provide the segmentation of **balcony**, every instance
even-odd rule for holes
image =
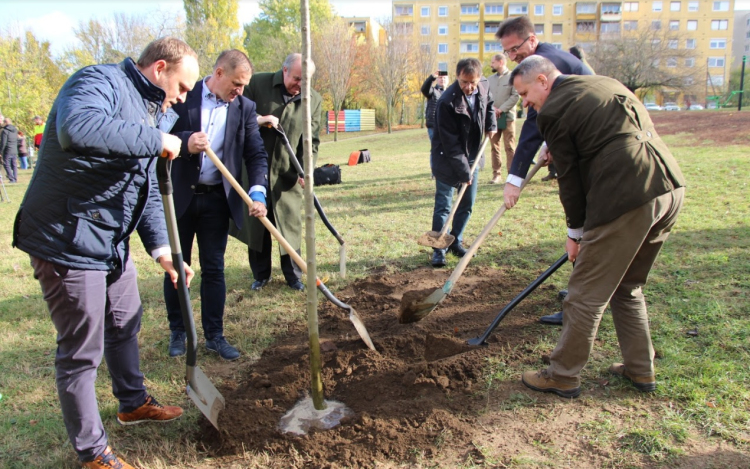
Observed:
[[[393,14],[394,18],[402,18],[406,17],[409,18],[413,18],[413,4],[393,4],[394,13]]]
[[[484,8],[484,17],[485,21],[495,21],[502,22],[505,18],[505,11],[503,3],[485,3]]]
[[[462,2],[460,12],[461,20],[479,19],[480,14],[479,3],[463,4]]]
[[[601,10],[600,21],[605,22],[617,22],[621,21],[622,17],[622,3],[601,3]]]
[[[597,39],[597,26],[596,21],[590,21],[586,20],[582,21],[576,21],[575,42],[595,42]]]
[[[522,3],[508,3],[508,17],[528,15],[529,8],[527,2]]]
[[[576,2],[576,20],[596,20],[597,14],[597,4],[594,2]]]

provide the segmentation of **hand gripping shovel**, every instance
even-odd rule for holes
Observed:
[[[339,252],[340,260],[340,274],[342,278],[346,278],[346,247],[344,239],[340,234],[333,226],[328,219],[317,197],[313,193],[315,208],[324,224],[340,244]],[[287,137],[280,123],[276,127],[272,127],[279,135],[282,139],[286,149],[289,154],[289,158],[300,177],[304,178],[305,174]]]
[[[372,342],[364,324],[354,308],[338,300],[327,288],[319,278],[316,278],[316,286],[323,294],[328,299],[337,306],[348,311],[350,320],[366,345],[372,350],[376,350]],[[307,273],[307,264],[284,238],[272,223],[265,217],[257,217],[266,228],[276,239],[298,265],[303,272]],[[205,152],[217,168],[230,183],[249,207],[252,206],[253,202],[245,191],[210,148],[206,148]]]
[[[402,298],[400,309],[399,323],[405,324],[419,321],[433,311],[437,306],[452,290],[456,282],[462,274],[481,244],[506,210],[504,203],[495,214],[472,244],[460,261],[451,275],[447,280],[442,288],[436,290],[424,299],[418,296],[420,292],[406,292]],[[539,169],[545,162],[539,157],[535,166],[530,170],[522,184],[521,189],[530,181]]]
[[[455,201],[453,203],[449,216],[440,232],[429,231],[422,235],[418,240],[418,245],[426,246],[438,249],[444,249],[448,247],[455,241],[455,237],[447,233],[462,198],[468,187],[469,183],[463,183]],[[470,177],[473,177],[474,173],[489,140],[487,136],[484,140],[475,157],[475,161],[470,170]]]
[[[187,347],[186,366],[187,394],[203,414],[218,431],[218,415],[225,407],[225,400],[208,378],[196,365],[197,347],[197,336],[186,278],[178,232],[173,199],[173,190],[170,175],[171,163],[167,158],[159,157],[157,164],[157,177],[165,214],[173,264],[178,273],[178,297],[187,335]]]
[[[467,340],[468,345],[488,345],[486,341],[493,331],[509,312],[516,306],[557,270],[568,261],[568,254],[566,253],[536,279],[509,303],[504,307],[484,333],[479,337]]]

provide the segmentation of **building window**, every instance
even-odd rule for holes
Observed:
[[[498,42],[494,42],[486,41],[484,47],[485,52],[497,52],[499,53],[503,51],[502,44]]]
[[[448,35],[448,26],[446,25],[439,25],[438,28],[438,35]]]
[[[553,5],[553,16],[562,16],[563,12],[563,5]]]
[[[431,49],[431,45],[429,44],[421,44],[420,47],[421,51],[427,54],[429,54]]]
[[[555,35],[561,35],[563,32],[563,25],[561,24],[553,24],[552,27],[552,34]]]
[[[494,34],[499,28],[500,23],[496,22],[486,22],[485,25],[484,32],[486,33],[490,33]]]
[[[728,28],[728,20],[712,20],[711,23],[711,30],[727,30]]]
[[[544,14],[544,5],[534,5],[534,15],[541,16],[545,15]]]
[[[669,30],[671,31],[675,31],[679,30],[679,21],[677,20],[671,20],[669,23]]]
[[[596,12],[596,3],[577,3],[576,6],[576,13],[580,15],[581,14],[595,14]]]
[[[746,34],[746,39],[750,39],[750,32],[749,30]]]
[[[446,6],[439,6],[438,9],[438,16],[441,17],[447,17],[448,15],[448,7]]]
[[[638,10],[638,2],[626,2],[623,4],[623,8],[625,12],[637,12]]]
[[[687,23],[687,30],[690,31],[695,31],[697,30],[698,22],[697,20],[688,20]]]
[[[670,2],[670,11],[676,12],[680,11],[681,7],[681,2],[679,1],[674,1]]]
[[[524,3],[510,3],[509,6],[509,12],[508,10],[509,15],[528,15],[528,4]]]
[[[603,4],[601,10],[603,15],[620,15],[621,13],[621,9],[619,4]]]
[[[601,33],[604,34],[619,33],[620,31],[620,23],[618,22],[602,22],[601,25]]]
[[[670,40],[669,39],[668,44],[669,49],[677,49],[678,47],[678,40]]]
[[[688,11],[691,12],[695,12],[699,11],[699,1],[689,1],[688,4]]]
[[[745,45],[744,51],[746,52],[750,52],[750,45]]]
[[[429,17],[430,15],[430,7],[421,7],[421,17]]]
[[[595,22],[593,21],[578,21],[576,24],[576,32],[579,33],[583,33],[583,34],[595,32]]]
[[[411,5],[395,5],[394,7],[396,16],[413,16],[413,6]]]
[[[696,47],[696,40],[694,39],[687,39],[686,42],[686,49],[695,49]]]
[[[478,15],[479,13],[479,5],[477,4],[462,4],[461,7],[461,15]]]
[[[479,46],[477,42],[462,42],[460,46],[460,52],[464,53],[468,53],[479,52]]]
[[[623,29],[626,31],[634,31],[638,29],[638,22],[636,21],[624,21],[623,24]]]
[[[722,57],[709,57],[708,60],[708,67],[724,67],[725,65],[725,59]]]
[[[651,25],[651,29],[654,30],[661,30],[661,21],[659,20],[653,20]]]
[[[666,66],[672,68],[677,67],[677,59],[672,57],[667,59]]]
[[[556,49],[561,50],[562,48],[562,43],[552,43],[552,46]]]
[[[438,54],[447,54],[448,52],[448,44],[446,43],[439,43],[438,46]]]
[[[693,58],[689,58],[685,59],[685,67],[690,68],[694,67],[695,65],[695,59]]]
[[[460,33],[463,34],[471,34],[471,33],[475,34],[479,33],[479,24],[477,23],[461,23],[460,28]]]
[[[726,40],[725,38],[722,38],[718,39],[711,39],[709,44],[709,48],[712,49],[726,49]]]
[[[504,14],[504,5],[502,4],[486,4],[485,7],[485,14],[490,15],[500,15]]]
[[[661,1],[654,1],[652,4],[652,11],[655,12],[662,12],[663,4],[663,2]]]
[[[421,35],[428,36],[426,35],[430,35],[430,25],[422,25],[421,28]]]
[[[706,83],[710,86],[723,86],[724,84],[724,76],[722,75],[710,75],[709,81],[708,79]]]
[[[535,29],[535,34],[538,35],[543,35],[544,33],[544,24],[536,24],[534,25]]]
[[[694,84],[694,80],[693,77],[684,77],[683,80],[683,84],[686,86],[691,86]]]
[[[714,1],[713,4],[713,11],[729,11],[729,3],[731,2],[725,1]]]

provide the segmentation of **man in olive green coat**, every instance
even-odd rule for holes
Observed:
[[[274,73],[258,73],[253,75],[249,85],[245,87],[244,96],[255,102],[260,130],[269,159],[268,163],[270,192],[267,198],[268,218],[296,251],[300,252],[302,237],[302,211],[304,179],[298,177],[283,140],[274,128],[280,123],[303,168],[302,145],[304,118],[301,96],[302,67],[300,53],[293,53],[286,57],[281,70]],[[248,245],[249,260],[254,279],[251,290],[259,290],[270,281],[272,265],[272,251],[271,236],[258,219],[245,214],[242,232],[232,233]],[[280,246],[281,256],[280,263],[287,285],[294,290],[305,290],[301,280],[302,272],[287,253]],[[316,162],[319,142],[321,108],[322,98],[316,91],[311,90],[312,144],[313,158]],[[308,173],[312,168],[303,169]]]
[[[565,211],[568,230],[566,248],[570,260],[577,263],[569,282],[569,292],[564,302],[563,328],[558,344],[550,356],[550,367],[539,372],[530,371],[523,374],[522,381],[530,389],[576,398],[580,392],[580,373],[588,360],[603,312],[610,305],[624,363],[613,364],[609,371],[628,379],[639,391],[650,392],[655,390],[654,356],[645,301],[642,291],[657,255],[675,223],[683,201],[685,182],[677,162],[657,133],[647,111],[638,99],[618,81],[607,77],[562,75],[550,61],[539,55],[524,60],[511,74],[511,81],[519,92],[525,106],[531,106],[538,112],[537,123],[557,167],[560,198]]]

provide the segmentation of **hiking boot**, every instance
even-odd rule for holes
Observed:
[[[563,289],[558,292],[558,299],[562,301],[563,300],[567,297],[568,293],[568,291],[567,289]]]
[[[457,257],[462,258],[467,252],[467,251],[462,245],[460,242],[455,242],[449,246],[447,250],[449,252]]]
[[[186,331],[172,331],[171,333],[168,352],[170,357],[176,357],[181,356],[186,354]]]
[[[144,404],[138,408],[131,412],[125,413],[117,413],[117,421],[122,425],[133,425],[148,422],[166,422],[174,420],[180,417],[183,412],[182,408],[175,406],[162,406],[153,396],[148,395]]]
[[[255,280],[251,285],[251,290],[256,291],[260,290],[265,286],[267,285],[270,280],[270,277],[269,279]]]
[[[642,392],[654,392],[656,388],[655,375],[641,376],[632,376],[623,363],[614,363],[609,369],[610,374],[611,373],[627,379],[633,384],[635,388]]]
[[[446,264],[445,251],[441,249],[434,249],[433,255],[431,261],[431,265],[434,267],[444,267]]]
[[[114,455],[109,445],[102,454],[92,461],[85,462],[81,463],[83,468],[96,469],[135,469],[134,467],[126,463]]]
[[[541,371],[528,371],[523,373],[522,378],[523,384],[533,390],[543,392],[551,392],[556,394],[561,397],[572,398],[578,397],[580,393],[580,387],[573,385],[561,383],[550,376],[546,369]]]
[[[240,355],[239,351],[228,343],[224,336],[219,335],[211,339],[206,340],[205,347],[210,351],[217,352],[221,358],[228,361],[232,361],[238,359]]]

